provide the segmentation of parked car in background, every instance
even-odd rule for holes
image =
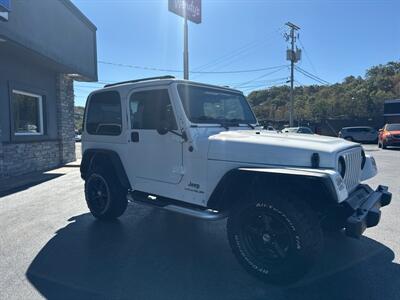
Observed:
[[[356,142],[375,143],[378,141],[378,132],[375,128],[366,126],[359,126],[355,127],[345,127],[340,130],[338,136],[342,138],[347,140]]]
[[[290,128],[285,128],[281,131],[284,133],[295,133],[310,134],[314,134],[314,132],[308,127],[288,127]]]
[[[396,124],[386,124],[383,129],[382,128],[379,132],[378,147],[381,148],[386,149],[388,145],[389,146],[400,146],[400,123]]]

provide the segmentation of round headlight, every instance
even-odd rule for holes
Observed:
[[[343,156],[342,155],[339,159],[338,164],[338,171],[342,178],[344,178],[346,171],[346,166],[345,161]]]

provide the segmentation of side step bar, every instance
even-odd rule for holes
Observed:
[[[180,201],[163,197],[158,196],[154,196],[149,194],[137,191],[133,191],[135,192],[128,193],[127,197],[128,201],[157,208],[185,215],[201,219],[211,221],[215,221],[223,219],[228,216],[228,212],[220,212],[194,205],[187,204],[187,203],[181,205]]]

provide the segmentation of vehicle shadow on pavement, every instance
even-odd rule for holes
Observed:
[[[266,285],[250,276],[239,266],[232,254],[226,239],[225,221],[208,222],[136,205],[131,205],[121,220],[106,224],[95,220],[90,214],[84,214],[71,218],[67,226],[57,231],[56,235],[41,249],[27,270],[26,275],[31,284],[46,298],[53,299],[231,299],[400,299],[400,266],[393,262],[394,252],[387,247],[371,239],[364,237],[359,240],[349,239],[339,234],[327,237],[324,255],[319,258],[315,268],[303,281],[292,286],[283,288]]]
[[[54,179],[64,175],[65,174],[52,173],[48,174],[44,173],[34,173],[26,175],[20,177],[12,178],[0,181],[0,198],[22,191],[43,183]]]

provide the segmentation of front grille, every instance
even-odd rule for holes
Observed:
[[[345,151],[340,154],[344,158],[346,166],[346,170],[344,178],[344,182],[349,192],[353,191],[355,187],[357,187],[360,181],[361,177],[361,172],[362,156],[361,152],[362,150],[359,146]]]

